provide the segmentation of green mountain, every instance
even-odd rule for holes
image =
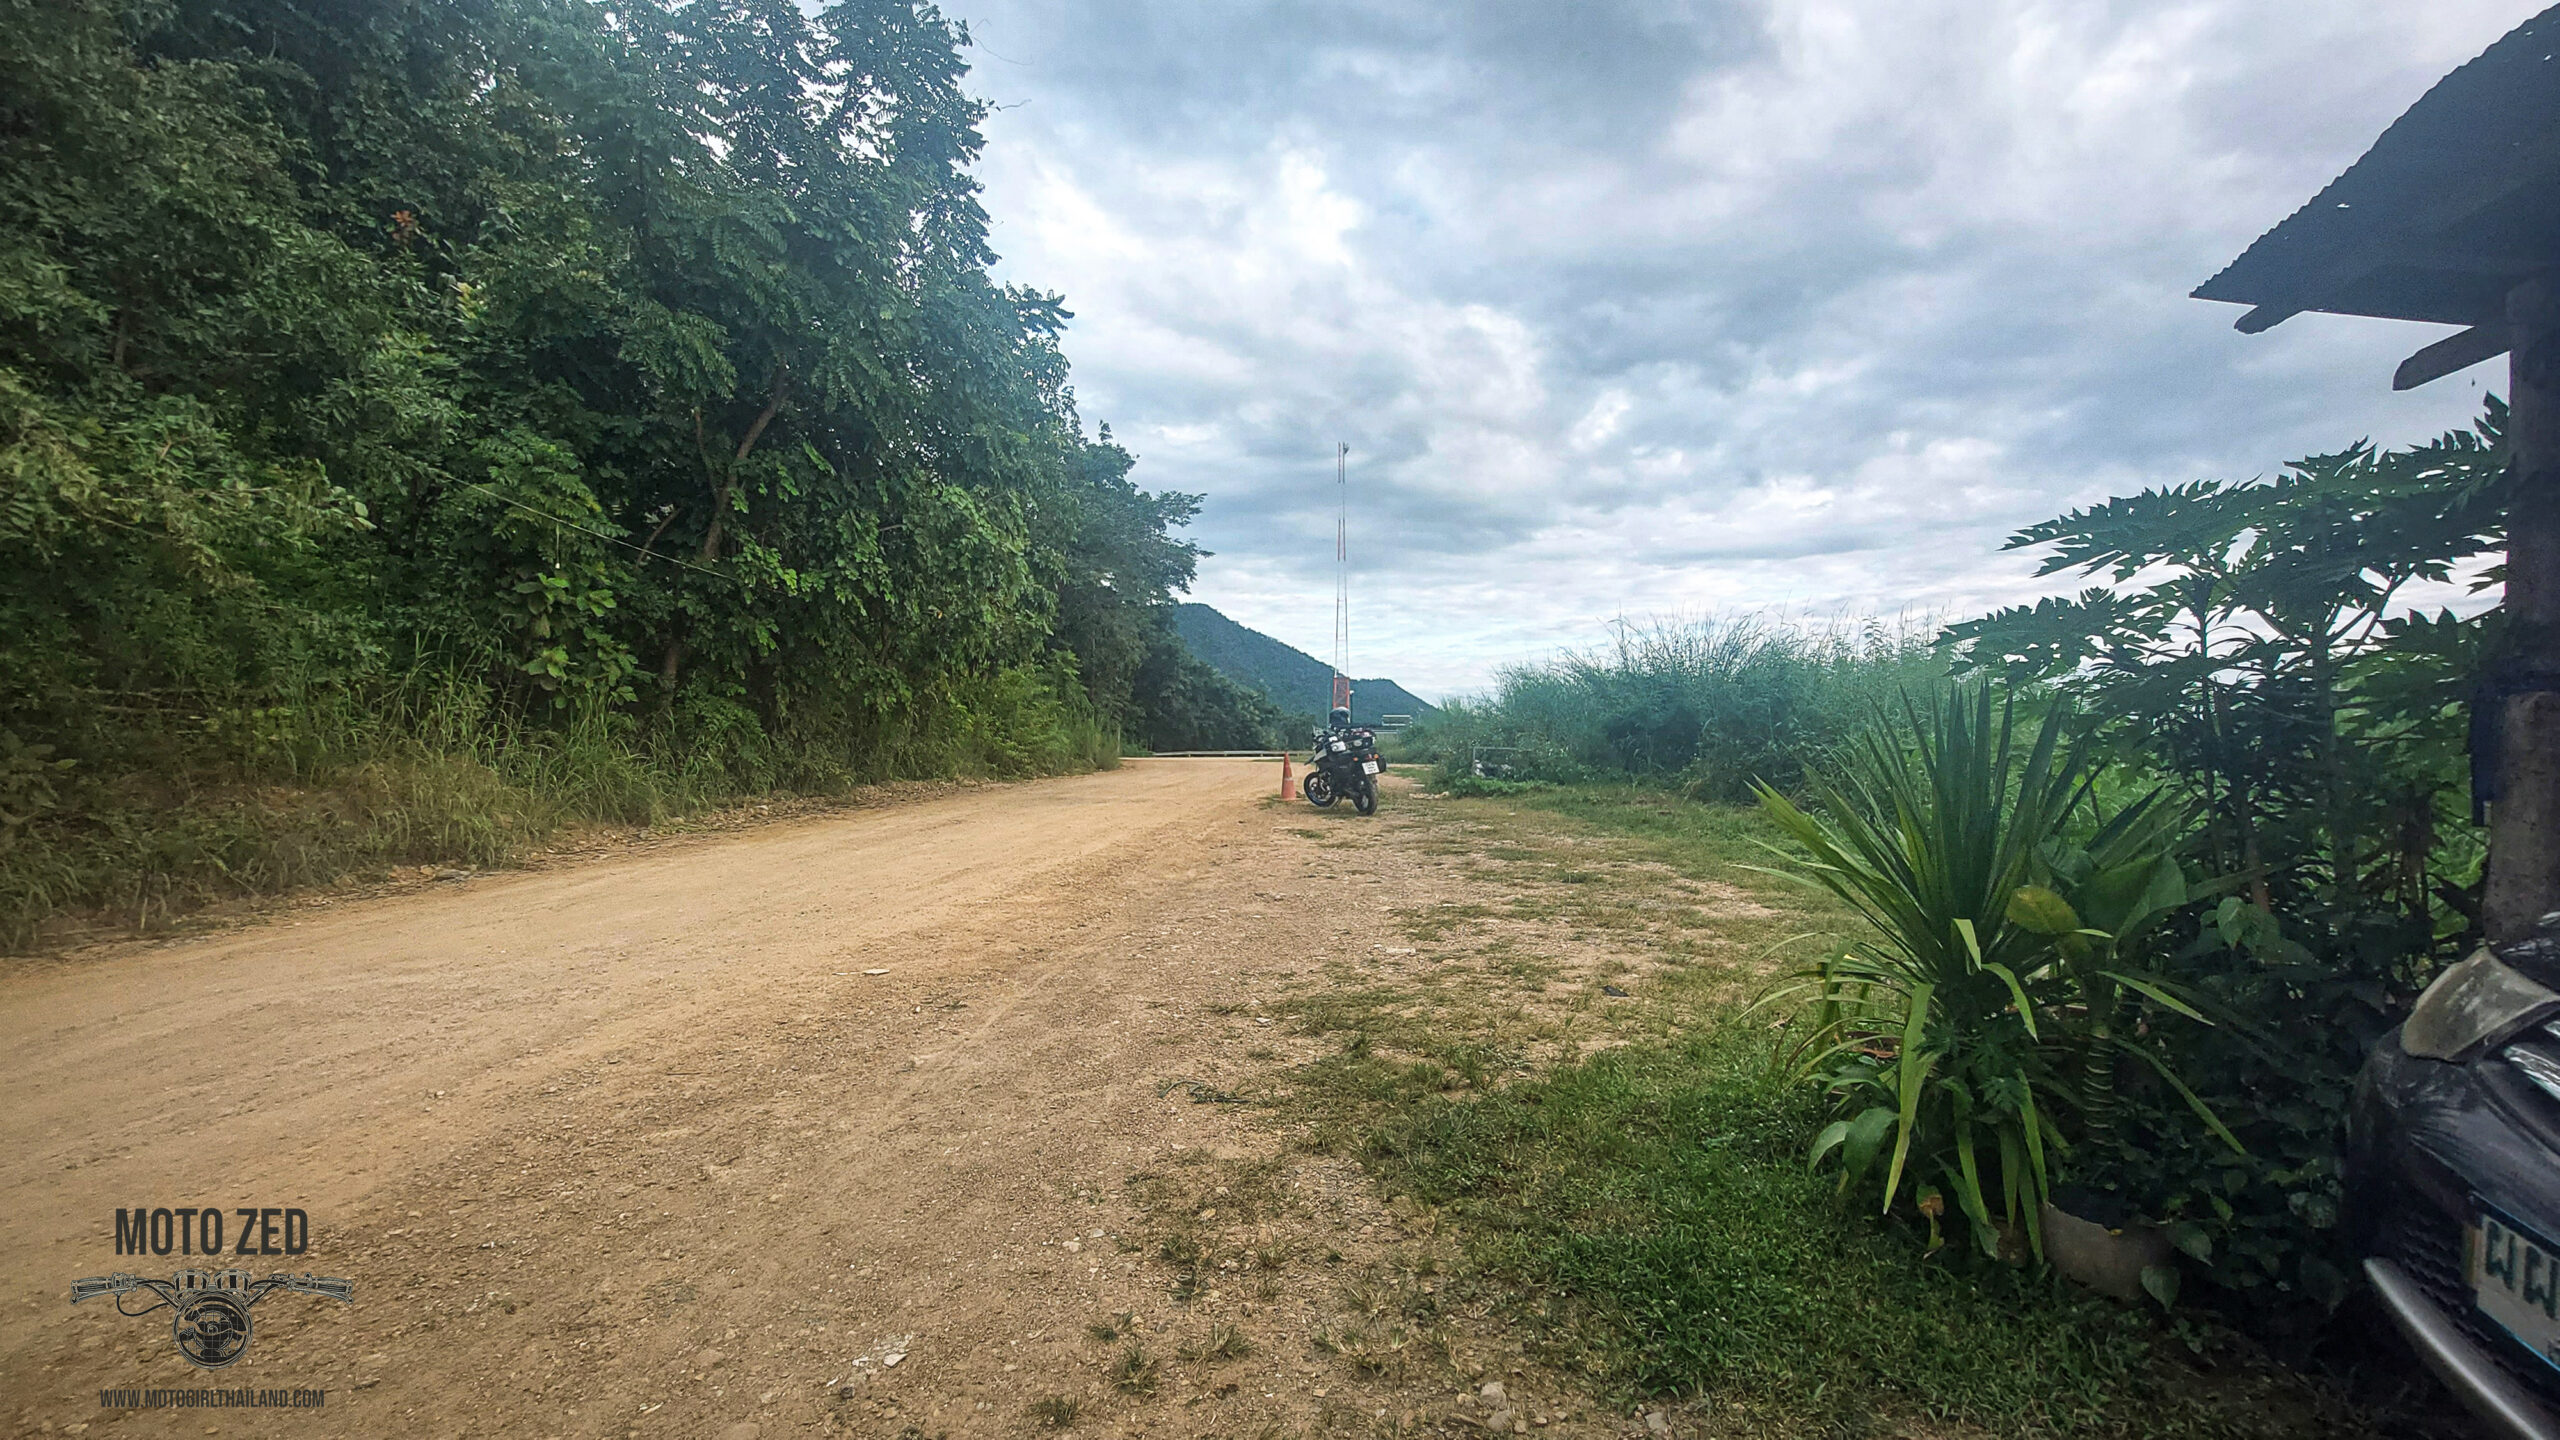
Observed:
[[[1298,717],[1320,717],[1330,706],[1332,666],[1280,641],[1246,627],[1204,604],[1182,603],[1175,606],[1175,627],[1192,654],[1232,679],[1261,692],[1286,713]],[[1382,715],[1408,715],[1419,721],[1436,714],[1436,708],[1386,678],[1353,679],[1353,708],[1355,723],[1374,724]]]

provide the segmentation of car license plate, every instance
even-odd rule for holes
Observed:
[[[2469,1274],[2478,1310],[2547,1362],[2560,1368],[2560,1249],[2530,1232],[2519,1229],[2495,1211],[2485,1211],[2465,1235]]]
[[[1379,763],[1375,761],[1363,761],[1361,768],[1363,773],[1369,775],[1375,775],[1379,773],[1380,769]]]

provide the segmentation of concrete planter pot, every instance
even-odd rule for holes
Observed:
[[[2061,1274],[2096,1291],[2130,1303],[2146,1303],[2149,1298],[2140,1279],[2145,1268],[2172,1264],[2174,1246],[2162,1231],[2144,1224],[2115,1229],[2075,1216],[2048,1202],[2042,1206],[2039,1216],[2045,1258]]]

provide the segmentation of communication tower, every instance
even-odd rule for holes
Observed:
[[[1338,516],[1337,521],[1337,570],[1335,598],[1332,703],[1335,708],[1347,709],[1351,706],[1349,594],[1347,547],[1348,496],[1347,487],[1347,443],[1337,442],[1337,463]]]

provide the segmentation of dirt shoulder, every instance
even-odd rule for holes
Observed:
[[[1020,1434],[1062,1418],[1093,1433],[1274,1433],[1419,1424],[1482,1409],[1458,1392],[1507,1372],[1493,1301],[1422,1329],[1392,1319],[1446,1283],[1427,1219],[1383,1210],[1354,1165],[1298,1148],[1270,1109],[1218,1101],[1262,1096],[1326,1042],[1274,1016],[1329,983],[1327,965],[1395,960],[1395,918],[1464,893],[1458,864],[1407,843],[1428,804],[1398,790],[1373,824],[1267,803],[1272,767],[1252,762],[1166,761],[758,829],[714,842],[359,901],[199,940],[20,970],[0,981],[0,1032],[19,1081],[0,1129],[0,1256],[12,1302],[0,1319],[0,1390],[20,1430],[468,1434]],[[63,1304],[72,1277],[189,1263],[112,1253],[118,1208],[304,1208],[312,1218],[308,1254],[228,1263],[352,1278],[354,1304],[284,1293],[259,1304],[254,1344],[221,1385],[325,1388],[326,1410],[289,1415],[101,1412],[100,1389],[197,1386],[164,1322]],[[1575,1402],[1561,1394],[1518,1405],[1562,1424]]]

